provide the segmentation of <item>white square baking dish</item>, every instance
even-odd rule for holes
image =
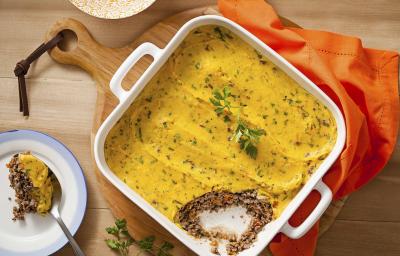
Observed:
[[[251,247],[237,255],[258,255],[269,243],[277,233],[281,232],[291,238],[295,239],[304,235],[320,217],[329,205],[332,199],[332,193],[327,185],[323,183],[322,178],[341,153],[345,143],[346,131],[343,117],[339,109],[328,96],[324,94],[321,90],[298,70],[277,53],[241,26],[223,17],[211,15],[207,15],[192,19],[183,26],[170,41],[165,48],[161,49],[150,43],[144,43],[134,50],[121,66],[115,74],[110,83],[111,90],[119,100],[119,103],[101,126],[96,135],[94,145],[94,155],[97,166],[103,175],[115,186],[134,203],[140,207],[178,239],[198,255],[213,255],[207,242],[194,238],[181,229],[154,208],[138,194],[117,177],[110,169],[105,161],[104,146],[107,135],[114,125],[128,108],[146,85],[163,65],[192,29],[206,25],[216,25],[225,27],[261,53],[326,106],[332,114],[336,123],[337,131],[337,140],[331,152],[277,219],[266,225],[262,231],[258,234],[257,239]],[[322,195],[320,201],[313,211],[299,227],[293,227],[287,222],[313,189],[317,191]],[[150,55],[155,59],[129,91],[124,90],[121,86],[122,80],[137,61],[145,55]],[[231,225],[235,225],[234,219]]]

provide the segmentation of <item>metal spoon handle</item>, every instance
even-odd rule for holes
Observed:
[[[54,218],[57,222],[61,228],[68,239],[71,246],[76,256],[85,256],[85,255],[72,235],[60,217],[61,216],[55,216],[53,215]]]

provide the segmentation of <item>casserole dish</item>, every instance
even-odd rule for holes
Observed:
[[[298,238],[305,234],[319,218],[331,202],[332,194],[329,188],[323,183],[322,178],[339,155],[344,145],[345,139],[345,127],[343,118],[337,106],[314,84],[299,71],[274,51],[249,32],[235,23],[223,17],[209,15],[196,18],[186,23],[171,40],[165,48],[161,49],[150,43],[144,43],[134,50],[117,71],[110,83],[111,90],[119,99],[118,105],[101,126],[95,138],[94,149],[94,154],[97,166],[104,176],[133,202],[139,206],[188,247],[199,255],[212,255],[209,244],[203,240],[193,238],[157,210],[143,198],[118,178],[108,166],[105,158],[104,149],[107,135],[113,127],[152,78],[191,31],[196,28],[207,25],[215,25],[223,27],[229,30],[262,54],[296,82],[300,86],[326,106],[331,113],[336,123],[337,137],[334,146],[329,154],[277,219],[267,224],[257,237],[258,238],[249,249],[243,251],[237,255],[258,255],[268,244],[277,233],[281,232],[294,239]],[[321,200],[312,212],[300,226],[294,228],[289,224],[288,220],[313,189],[321,194]],[[130,90],[126,92],[121,86],[122,80],[136,62],[145,55],[150,55],[154,58],[153,62]],[[235,226],[234,219],[230,225]]]

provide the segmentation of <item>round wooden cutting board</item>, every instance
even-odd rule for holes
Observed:
[[[96,133],[100,125],[114,108],[118,102],[109,89],[109,82],[114,73],[129,54],[139,45],[144,42],[152,42],[162,49],[167,44],[179,28],[187,21],[198,16],[208,14],[219,14],[215,6],[209,6],[185,11],[168,18],[155,25],[140,36],[137,40],[122,48],[109,48],[99,44],[92,37],[84,25],[73,19],[64,19],[55,23],[45,36],[47,41],[60,32],[65,34],[65,40],[71,40],[71,35],[75,34],[77,39],[76,44],[72,50],[61,50],[62,46],[56,47],[50,52],[51,57],[58,62],[78,66],[90,74],[97,83],[97,98],[95,114],[91,136],[92,145]],[[115,218],[127,218],[129,230],[137,239],[152,235],[156,236],[158,242],[169,241],[175,245],[173,255],[195,255],[149,216],[128,199],[96,170],[98,182]],[[343,205],[345,200],[333,202],[323,216],[320,222],[320,234],[326,231],[333,222]],[[150,57],[144,57],[139,63],[134,66],[125,79],[123,84],[126,89],[134,84],[151,62]],[[296,24],[282,17],[283,25],[299,27]],[[265,255],[270,255],[267,249]]]

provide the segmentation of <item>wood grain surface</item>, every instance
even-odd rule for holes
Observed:
[[[143,13],[127,19],[112,21],[101,20],[85,15],[64,0],[21,1],[0,0],[0,131],[18,128],[36,129],[51,134],[65,143],[74,153],[82,164],[88,181],[89,195],[88,211],[83,224],[76,237],[87,255],[112,255],[104,243],[105,233],[103,229],[114,221],[107,204],[101,194],[96,180],[93,163],[90,157],[90,136],[96,98],[95,84],[86,73],[75,67],[57,64],[46,55],[32,66],[27,79],[31,112],[31,117],[26,121],[18,111],[18,99],[17,82],[12,73],[15,63],[23,58],[41,43],[48,28],[56,21],[63,17],[73,17],[86,24],[96,40],[109,47],[121,47],[132,41],[154,24],[173,14],[186,9],[215,3],[215,1],[160,0]],[[359,191],[350,196],[345,206],[330,230],[319,241],[316,255],[400,255],[400,176],[399,172],[400,152],[398,143],[397,149],[389,164],[377,178]],[[280,14],[287,17],[304,27],[314,28],[361,36],[364,46],[400,50],[400,4],[397,0],[349,1],[315,1],[305,0],[299,1],[282,0],[270,1]],[[56,255],[72,255],[72,251],[67,245]],[[132,250],[132,255],[136,255],[136,250]]]

